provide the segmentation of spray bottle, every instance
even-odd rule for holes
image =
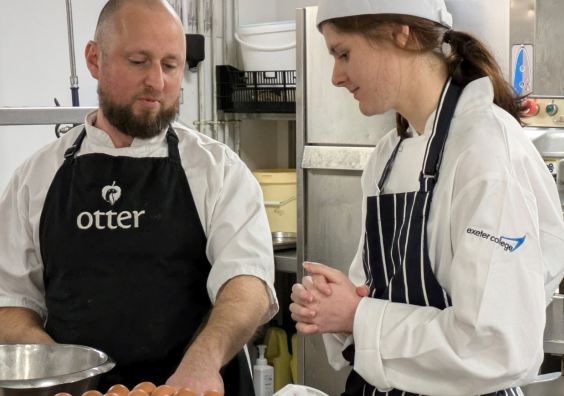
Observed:
[[[259,355],[254,366],[253,371],[253,375],[255,394],[257,396],[272,396],[274,392],[274,371],[273,367],[267,364],[267,360],[265,356],[266,345],[258,345]]]

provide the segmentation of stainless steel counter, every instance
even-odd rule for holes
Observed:
[[[34,108],[30,107],[22,108],[1,107],[0,110],[0,125],[46,125],[65,124],[70,123],[79,124],[83,123],[86,115],[97,109],[93,107],[38,107]]]
[[[544,337],[544,349],[545,353],[564,356],[564,294],[558,294],[554,296],[553,300],[546,310],[546,323]]]
[[[296,273],[297,269],[297,257],[295,249],[290,249],[288,250],[280,250],[274,252],[275,263],[275,267],[277,271],[292,273]]]

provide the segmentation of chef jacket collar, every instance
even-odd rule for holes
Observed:
[[[483,77],[470,82],[464,89],[457,104],[454,117],[461,113],[469,111],[477,107],[485,106],[489,106],[493,103],[494,97],[493,85],[489,77]],[[424,131],[421,136],[429,136],[432,130],[437,109],[435,109],[429,116],[426,122]],[[408,132],[411,133],[411,137],[417,138],[419,135],[415,132],[416,130],[413,125],[409,124]]]
[[[452,28],[452,16],[447,9],[444,0],[319,0],[319,4],[317,16],[317,27],[323,22],[332,19],[353,16],[377,14],[393,14],[414,16],[433,21],[448,28]]]
[[[115,148],[109,135],[104,131],[92,125],[96,120],[97,111],[88,114],[85,119],[85,125],[87,136],[97,145],[113,149]],[[158,135],[150,138],[134,138],[130,147],[132,148],[146,146],[161,145],[165,138],[168,127],[162,130]]]

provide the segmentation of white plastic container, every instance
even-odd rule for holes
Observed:
[[[296,70],[296,56],[295,51],[296,36],[295,32],[296,28],[295,21],[281,21],[277,22],[245,25],[241,25],[235,35],[236,40],[240,43],[240,56],[243,70],[248,71]]]
[[[258,345],[257,347],[259,350],[259,355],[253,368],[253,376],[255,395],[258,396],[272,396],[274,392],[274,370],[272,366],[268,365],[267,360],[265,357],[265,353],[266,345]]]
[[[307,386],[299,385],[289,384],[274,394],[274,396],[330,396],[325,393],[321,391]]]

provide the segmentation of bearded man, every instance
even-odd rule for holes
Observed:
[[[274,268],[270,233],[258,183],[236,154],[224,145],[173,122],[178,111],[180,89],[185,70],[186,42],[181,22],[166,0],[109,0],[101,12],[93,41],[88,42],[85,53],[89,73],[98,81],[99,108],[87,116],[84,125],[76,127],[59,140],[48,145],[20,166],[0,199],[0,222],[6,231],[0,233],[0,343],[62,343],[92,346],[109,354],[117,363],[115,368],[103,376],[99,388],[104,392],[116,382],[131,387],[142,381],[190,388],[200,394],[208,390],[225,391],[227,395],[254,395],[245,346],[259,325],[270,319],[279,308],[273,286]]]

